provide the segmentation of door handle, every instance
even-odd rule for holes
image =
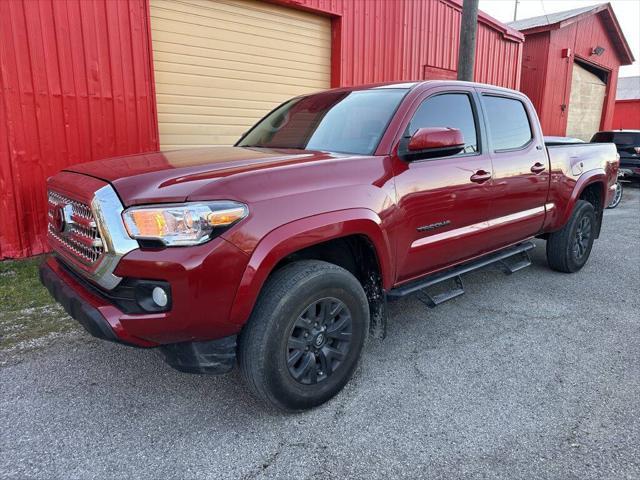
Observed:
[[[531,168],[531,172],[536,174],[540,173],[544,171],[546,167],[541,163],[540,162],[536,162]]]
[[[483,170],[477,170],[470,178],[471,181],[477,183],[483,183],[492,178],[492,174]]]

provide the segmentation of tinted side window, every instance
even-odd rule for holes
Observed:
[[[492,145],[495,151],[520,148],[527,144],[533,137],[528,117],[524,105],[521,101],[514,99],[485,95],[483,104],[486,108]]]
[[[449,127],[461,130],[465,143],[464,153],[472,153],[478,151],[477,137],[476,127],[471,102],[469,96],[465,94],[443,94],[426,99],[420,106],[416,112],[409,125],[409,132],[412,136],[419,128],[434,127]]]

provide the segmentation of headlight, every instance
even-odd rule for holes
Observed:
[[[159,241],[168,246],[183,246],[200,244],[210,240],[215,232],[230,226],[247,216],[249,210],[245,204],[229,201],[216,201],[204,203],[192,203],[135,207],[129,208],[123,212],[123,218],[128,233],[133,239],[154,240]]]

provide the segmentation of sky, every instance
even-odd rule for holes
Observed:
[[[609,0],[619,23],[636,60],[633,65],[620,67],[619,76],[640,76],[640,0]],[[606,2],[594,0],[519,0],[517,18],[518,20],[598,4]],[[515,0],[480,0],[479,8],[493,17],[505,23],[513,20]]]

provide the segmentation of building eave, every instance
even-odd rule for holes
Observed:
[[[596,6],[592,9],[561,21],[546,25],[542,25],[519,31],[525,35],[525,36],[543,32],[555,30],[567,27],[588,17],[601,14],[606,28],[611,35],[621,61],[621,65],[629,65],[633,63],[635,59],[627,41],[623,33],[616,16],[610,3],[606,3],[601,5]]]
[[[521,32],[501,22],[483,11],[478,10],[478,21],[488,26],[502,34],[503,38],[519,43],[523,43],[525,39],[525,35]],[[462,10],[462,0],[444,0],[454,5]]]

